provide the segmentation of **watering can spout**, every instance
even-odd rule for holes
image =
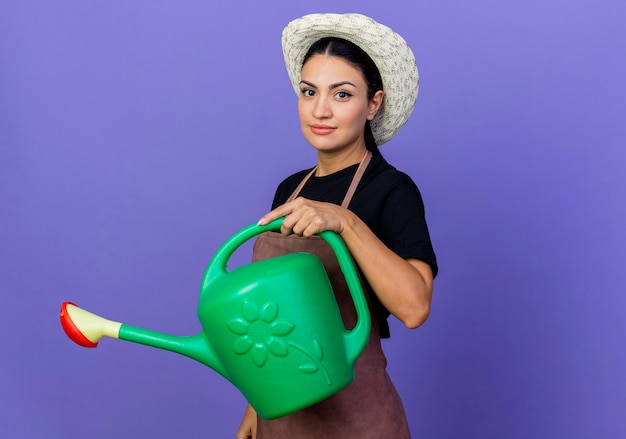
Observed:
[[[67,336],[78,345],[90,348],[95,348],[102,337],[108,337],[121,339],[177,353],[186,356],[202,363],[226,377],[226,371],[203,333],[192,336],[174,336],[124,324],[104,318],[80,308],[71,302],[66,302],[61,305],[60,317],[62,326]]]

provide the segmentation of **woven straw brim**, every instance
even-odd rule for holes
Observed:
[[[406,122],[414,109],[418,90],[418,73],[413,53],[404,39],[391,29],[363,15],[350,13],[352,14],[311,14],[290,22],[283,31],[282,36],[283,53],[288,73],[296,94],[300,93],[301,70],[304,57],[312,44],[325,37],[335,37],[347,40],[357,45],[369,55],[377,66],[382,78],[385,96],[382,107],[371,122],[372,132],[378,145],[389,142]]]

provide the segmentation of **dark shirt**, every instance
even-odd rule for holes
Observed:
[[[429,264],[434,276],[438,273],[438,268],[426,222],[423,201],[418,188],[409,176],[397,170],[381,157],[373,157],[365,172],[348,207],[353,212],[364,222],[383,243],[402,258],[416,258]],[[358,166],[357,164],[321,178],[312,176],[298,195],[313,200],[341,204]],[[272,209],[285,203],[310,169],[293,174],[286,179],[278,186],[273,202]],[[387,320],[389,313],[380,303],[367,284],[366,286],[377,314],[382,338],[389,337],[389,330]]]

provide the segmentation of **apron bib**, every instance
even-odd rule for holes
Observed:
[[[354,382],[334,395],[316,404],[298,412],[273,420],[267,420],[257,417],[257,439],[317,439],[324,438],[351,439],[379,439],[384,438],[411,439],[402,403],[398,394],[386,371],[386,360],[381,344],[377,320],[370,304],[372,326],[370,339],[364,351],[355,363],[355,378]],[[323,239],[317,236],[306,238],[291,235],[286,237],[277,232],[267,232],[258,236],[253,246],[253,262],[293,252],[308,252],[318,257],[322,262],[328,274],[346,329],[352,329],[356,323],[357,317],[350,293],[333,250]],[[359,166],[341,206],[347,208],[371,158],[369,151]],[[306,182],[315,172],[315,167],[302,181],[291,196],[288,202],[296,197]]]

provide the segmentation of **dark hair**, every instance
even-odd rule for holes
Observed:
[[[340,38],[332,37],[327,37],[319,40],[310,47],[303,60],[302,67],[309,59],[315,55],[324,55],[338,57],[343,59],[354,66],[363,74],[368,90],[368,99],[372,99],[376,92],[383,89],[383,82],[379,70],[369,55],[358,46],[351,42]],[[367,150],[371,151],[373,155],[381,155],[371,129],[370,121],[367,120],[364,128],[365,142]]]

